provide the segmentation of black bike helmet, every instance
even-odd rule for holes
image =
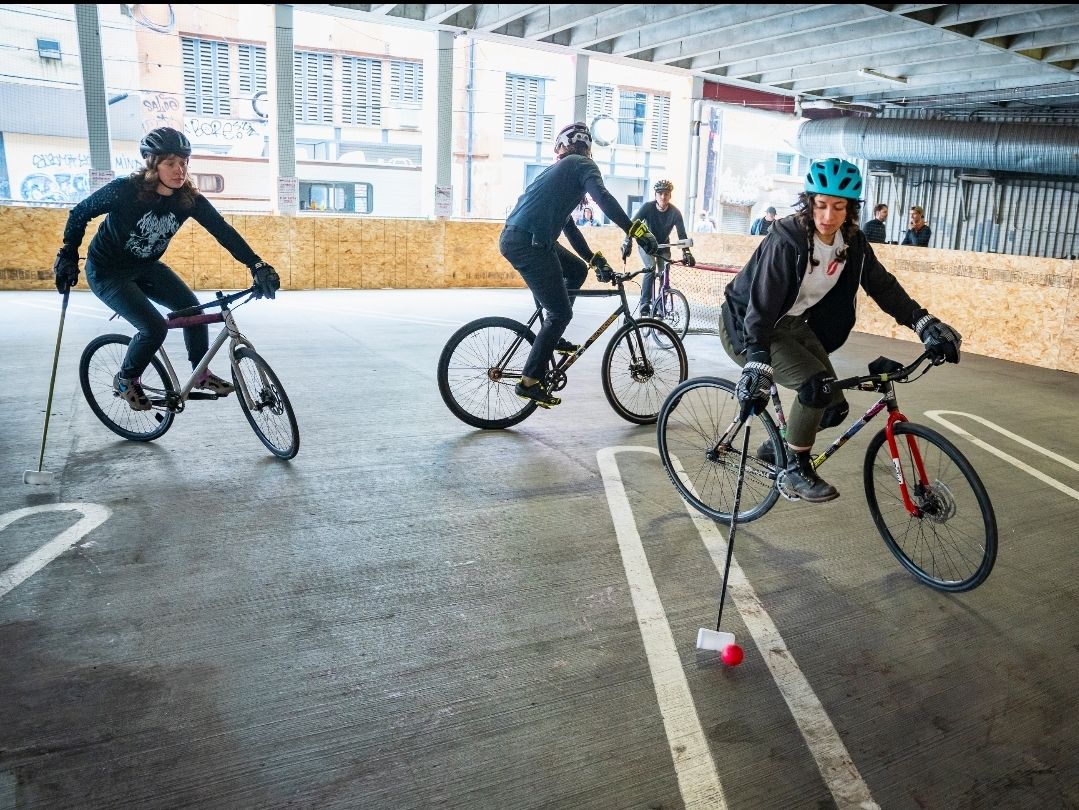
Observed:
[[[561,129],[555,139],[554,146],[556,153],[561,147],[570,152],[585,155],[590,154],[592,145],[592,136],[586,124],[582,122],[576,122]]]
[[[143,137],[140,143],[140,153],[144,159],[153,156],[176,155],[183,158],[191,157],[192,148],[189,139],[182,133],[170,127],[160,127],[149,132]]]

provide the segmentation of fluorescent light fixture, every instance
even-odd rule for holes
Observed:
[[[884,74],[870,68],[862,68],[857,71],[858,75],[864,77],[901,85],[907,85],[907,79],[903,77],[895,77]]]

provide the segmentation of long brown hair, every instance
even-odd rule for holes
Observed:
[[[143,202],[154,202],[158,196],[157,189],[160,182],[158,168],[159,162],[170,156],[166,155],[159,156],[153,155],[146,158],[146,166],[132,173],[129,177],[136,183],[138,199]],[[180,188],[175,190],[173,194],[182,210],[189,210],[193,208],[200,193],[188,175]]]
[[[809,272],[821,263],[814,255],[814,236],[816,229],[813,217],[813,210],[816,194],[803,191],[799,195],[794,207],[796,211],[794,217],[796,222],[807,236],[810,267]],[[861,204],[860,200],[848,199],[847,204],[845,221],[840,227],[845,247],[834,256],[838,262],[845,262],[847,255],[847,250],[854,236],[859,230],[859,219]]]

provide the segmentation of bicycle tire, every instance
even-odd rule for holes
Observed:
[[[79,367],[80,385],[91,410],[104,425],[116,434],[133,441],[153,441],[168,431],[174,421],[175,413],[160,404],[149,410],[141,411],[132,410],[126,401],[114,391],[113,381],[126,356],[131,336],[120,334],[106,334],[93,339],[82,352]],[[175,392],[176,388],[162,361],[155,353],[141,378],[147,397],[160,403],[164,396]]]
[[[993,507],[983,484],[971,465],[958,449],[939,433],[923,426],[899,421],[893,428],[900,454],[900,471],[894,466],[883,429],[872,439],[867,448],[864,466],[864,484],[869,510],[875,524],[889,550],[916,579],[937,590],[948,592],[969,591],[984,582],[993,568],[997,551],[997,528]],[[909,489],[912,501],[924,512],[921,517],[912,516],[905,507],[898,491],[897,473],[901,474]],[[911,443],[918,447],[929,482],[919,483],[912,457]]]
[[[666,323],[653,319],[637,319],[642,339],[638,342],[635,329],[631,324],[624,324],[613,336],[605,351],[602,363],[602,378],[604,393],[615,412],[628,421],[638,424],[650,424],[655,422],[663,402],[673,389],[688,377],[688,361],[684,346],[678,336]],[[670,344],[670,349],[647,348],[650,339],[649,331],[662,330]]]
[[[242,346],[233,353],[232,376],[240,406],[253,430],[260,440],[275,456],[287,460],[296,457],[300,446],[300,437],[297,421],[289,399],[278,377],[266,361],[250,347]],[[256,405],[254,411],[248,402],[241,386],[242,379]]]
[[[445,404],[456,417],[467,424],[482,429],[504,429],[520,423],[537,409],[536,402],[521,399],[514,391],[514,386],[520,379],[523,367],[536,336],[523,323],[504,317],[485,317],[464,325],[451,336],[443,348],[438,363],[437,377],[439,390]],[[519,337],[521,341],[503,369],[495,369],[497,363]]]
[[[657,298],[652,309],[652,317],[665,322],[673,329],[680,339],[684,339],[688,332],[690,317],[690,311],[688,301],[682,292],[673,288],[667,288]],[[652,331],[651,336],[656,345],[662,348],[671,348],[664,335],[657,331]]]
[[[714,450],[720,438],[740,412],[740,405],[735,395],[735,384],[727,380],[711,377],[698,377],[685,381],[673,391],[662,406],[657,423],[657,440],[660,457],[667,475],[684,500],[707,517],[727,525],[731,524],[745,427],[739,430],[731,444],[731,449],[717,455]],[[746,523],[760,518],[774,506],[780,496],[775,484],[775,468],[755,456],[753,448],[746,460],[746,468],[737,522]],[[768,412],[762,412],[749,422],[750,429],[759,428],[771,443],[780,467],[784,465],[785,451],[779,430]]]

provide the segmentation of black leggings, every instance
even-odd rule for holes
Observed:
[[[139,333],[131,341],[119,375],[127,379],[138,378],[149,364],[154,354],[164,342],[168,331],[165,318],[153,303],[167,307],[172,311],[199,304],[198,299],[181,278],[164,263],[158,262],[133,268],[103,270],[87,259],[84,266],[89,286],[99,299],[132,324]],[[208,327],[204,324],[184,328],[184,338],[191,364],[194,368],[205,354],[209,346]]]
[[[500,252],[520,274],[531,291],[538,305],[546,310],[544,321],[523,368],[523,376],[542,380],[549,365],[555,346],[572,319],[572,306],[568,291],[580,289],[586,279],[588,265],[559,244],[548,247],[532,244],[532,235],[524,231],[506,229],[500,237]]]

